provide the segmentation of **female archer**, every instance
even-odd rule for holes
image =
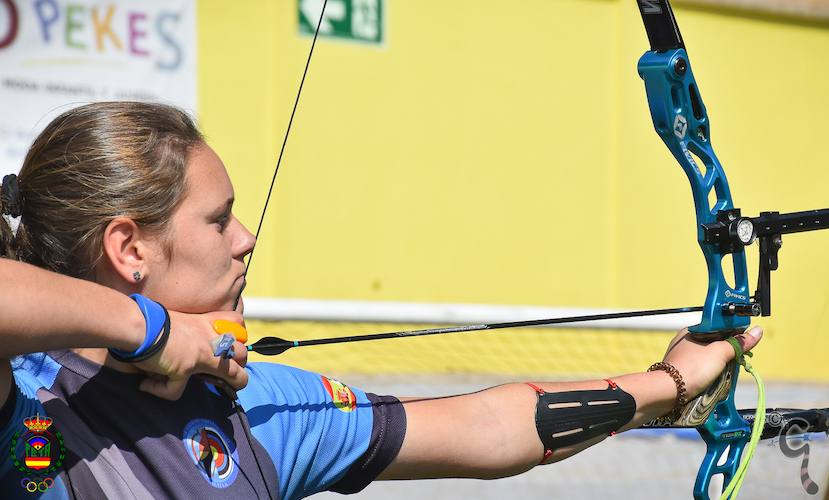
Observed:
[[[80,106],[57,117],[35,140],[18,175],[4,178],[0,206],[4,214],[21,218],[16,234],[0,222],[0,274],[4,321],[0,328],[0,450],[11,450],[0,462],[0,498],[43,496],[62,498],[301,498],[323,490],[353,493],[375,480],[451,477],[494,478],[512,475],[571,456],[613,434],[675,412],[715,380],[735,352],[726,341],[702,345],[677,334],[664,360],[647,371],[600,380],[506,384],[472,394],[436,399],[401,399],[367,393],[323,376],[274,363],[247,363],[243,346],[237,344],[232,360],[214,357],[212,319],[243,320],[231,310],[244,282],[244,258],[253,248],[254,238],[232,214],[234,192],[224,166],[186,114],[166,105],[114,101]],[[762,332],[756,328],[737,337],[746,351],[756,346]]]

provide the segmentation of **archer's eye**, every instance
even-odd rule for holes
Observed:
[[[226,228],[228,225],[230,221],[230,216],[227,214],[225,214],[215,220],[214,223],[218,225],[219,232],[223,232]]]

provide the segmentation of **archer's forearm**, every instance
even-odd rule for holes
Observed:
[[[144,319],[133,301],[123,294],[109,288],[87,281],[68,277],[9,259],[0,258],[0,301],[3,321],[0,325],[0,358],[8,358],[20,354],[75,347],[112,347],[125,350],[135,349],[145,337]]]
[[[406,400],[407,432],[402,449],[396,459],[382,475],[381,479],[456,477],[493,478],[515,475],[538,465],[545,453],[535,426],[537,395],[529,385],[516,383],[496,387],[476,393],[448,398],[427,398]],[[636,427],[670,411],[676,399],[676,387],[672,379],[663,372],[628,374],[612,379],[636,400],[637,409],[632,421],[620,430]],[[599,390],[607,388],[607,382],[600,380],[572,382],[539,382],[533,383],[549,393],[578,390]],[[553,454],[545,459],[544,464],[563,459],[603,440],[605,436],[600,436],[574,446],[553,450]]]

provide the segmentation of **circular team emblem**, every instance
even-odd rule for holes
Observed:
[[[21,487],[30,492],[43,492],[52,487],[54,480],[50,475],[62,466],[66,454],[66,450],[63,438],[59,431],[50,429],[53,423],[52,419],[38,414],[24,419],[22,424],[26,430],[15,433],[12,437],[9,452],[10,457],[16,469],[26,476],[21,482]]]
[[[350,412],[354,410],[357,402],[356,397],[351,389],[339,381],[321,376],[321,379],[324,387],[331,398],[336,408],[344,412]]]
[[[187,452],[194,464],[204,477],[214,488],[226,488],[233,483],[238,473],[238,453],[234,444],[226,434],[212,421],[205,419],[198,419],[190,421],[185,427],[182,441]]]

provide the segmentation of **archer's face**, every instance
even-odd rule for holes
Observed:
[[[187,168],[187,190],[184,198],[172,217],[168,251],[155,252],[152,273],[147,281],[144,293],[171,309],[183,312],[204,312],[216,310],[230,310],[244,283],[245,266],[243,259],[253,248],[256,239],[232,214],[234,191],[222,161],[208,145],[202,143],[190,152]]]

